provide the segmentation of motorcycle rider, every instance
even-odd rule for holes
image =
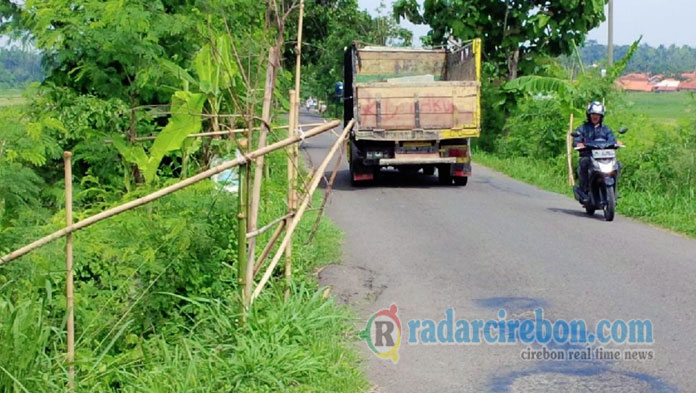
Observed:
[[[580,135],[574,138],[574,145],[579,151],[580,156],[579,165],[579,174],[580,184],[579,189],[582,200],[584,204],[589,198],[589,181],[588,176],[591,163],[591,150],[585,149],[585,142],[599,139],[603,139],[610,143],[618,143],[612,130],[603,124],[605,112],[605,108],[603,104],[597,101],[593,101],[588,106],[586,110],[587,119],[585,123],[579,127],[575,132]]]

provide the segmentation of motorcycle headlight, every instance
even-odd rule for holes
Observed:
[[[610,173],[614,170],[614,166],[613,162],[603,163],[604,162],[600,162],[598,163],[599,169],[602,173]]]

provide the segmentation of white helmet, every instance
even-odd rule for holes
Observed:
[[[588,117],[592,114],[598,114],[602,116],[606,115],[605,114],[605,108],[603,104],[597,101],[594,101],[589,104],[587,108],[586,113]]]

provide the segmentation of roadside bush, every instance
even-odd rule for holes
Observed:
[[[530,97],[522,100],[514,110],[506,124],[506,135],[501,139],[497,150],[504,155],[515,155],[537,157],[541,158],[554,157],[565,151],[565,145],[567,129],[567,122],[564,118],[558,101],[550,97]]]

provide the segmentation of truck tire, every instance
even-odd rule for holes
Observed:
[[[354,179],[354,169],[355,165],[353,164],[353,160],[349,160],[349,170],[350,182],[351,186],[355,187],[361,184],[359,182],[355,180]]]
[[[454,184],[458,186],[466,186],[468,182],[468,177],[464,176],[465,177],[454,177]]]
[[[448,164],[444,165],[438,165],[437,170],[438,168],[438,180],[439,184],[444,185],[451,185],[452,183],[452,177],[450,173],[450,166],[451,165]]]

